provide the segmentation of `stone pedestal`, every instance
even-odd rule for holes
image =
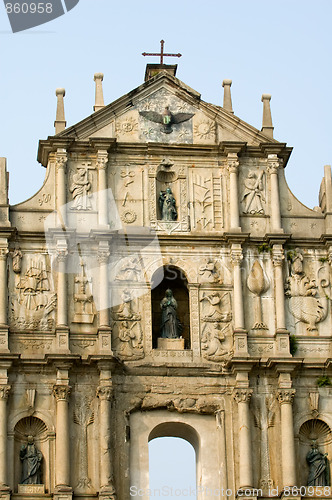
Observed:
[[[184,339],[182,338],[176,339],[162,338],[158,338],[157,348],[159,349],[166,350],[184,350]]]
[[[19,494],[28,495],[45,494],[45,488],[44,484],[19,484],[18,487],[18,492]]]

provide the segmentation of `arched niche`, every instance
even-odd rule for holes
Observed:
[[[318,448],[321,453],[327,453],[329,461],[331,461],[332,453],[332,433],[328,424],[320,418],[315,418],[313,419],[309,419],[302,423],[298,435],[298,477],[300,485],[307,485],[309,471],[309,467],[306,458],[308,453],[311,449],[313,442],[316,442]]]
[[[160,282],[161,269],[157,269],[154,273],[151,280],[152,324],[152,343],[153,348],[157,348],[157,342],[160,335],[161,316],[162,316],[160,304],[165,295],[166,290],[168,289],[172,290],[174,298],[177,302],[177,312],[179,319],[183,326],[181,334],[185,341],[185,349],[191,349],[190,330],[189,295],[187,278],[184,272],[176,266],[168,265],[163,267],[163,272],[164,278]]]
[[[22,466],[20,458],[20,452],[21,446],[27,444],[28,436],[33,436],[36,447],[41,452],[43,456],[41,468],[42,478],[42,482],[45,486],[45,492],[50,492],[51,486],[51,471],[52,453],[50,449],[50,434],[44,421],[34,416],[26,416],[17,422],[14,428],[14,491],[17,492],[18,488],[18,484],[21,484]]]

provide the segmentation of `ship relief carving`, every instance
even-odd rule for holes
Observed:
[[[285,289],[285,293],[288,298],[290,312],[294,316],[296,323],[300,322],[306,324],[306,331],[313,334],[318,333],[317,324],[321,322],[326,318],[328,310],[328,297],[325,290],[329,287],[330,283],[324,274],[324,266],[321,266],[317,272],[318,284],[315,279],[310,278],[304,270],[304,260],[303,255],[300,249],[296,249],[288,252],[287,256],[290,263],[290,274],[286,282]]]
[[[47,262],[47,256],[43,255],[25,256],[22,263],[22,269],[20,274],[16,273],[14,278],[15,284],[11,288],[13,291],[10,297],[10,326],[19,330],[53,331],[55,324],[55,319],[54,315],[56,307],[57,299],[54,289],[53,281],[49,266]]]

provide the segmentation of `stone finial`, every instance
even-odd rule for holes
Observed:
[[[224,93],[223,108],[227,111],[231,113],[234,113],[232,108],[231,89],[230,89],[232,82],[232,80],[228,79],[224,79],[222,85],[224,89]]]
[[[95,83],[96,81],[95,92],[95,100],[94,111],[98,111],[104,107],[104,102],[103,91],[102,82],[104,77],[104,73],[95,73],[94,78]]]
[[[273,130],[274,128],[272,122],[272,118],[270,105],[271,95],[267,94],[263,94],[261,100],[263,103],[263,112],[262,127],[261,131],[267,136],[271,138],[273,138]]]
[[[65,114],[64,107],[64,103],[65,89],[61,88],[57,88],[55,92],[57,99],[56,119],[54,123],[55,129],[55,134],[57,134],[63,131],[66,127]]]

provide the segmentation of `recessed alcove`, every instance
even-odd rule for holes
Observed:
[[[162,317],[162,313],[160,304],[165,295],[167,289],[171,290],[177,303],[177,315],[183,327],[181,334],[185,341],[185,349],[191,349],[190,334],[190,324],[189,301],[188,281],[183,271],[175,266],[169,265],[163,267],[164,273],[164,278],[159,284],[161,270],[159,269],[153,274],[151,282],[152,322],[152,338],[153,348],[157,348],[158,340],[161,335],[160,329]],[[158,285],[154,287],[154,283],[159,283]]]

